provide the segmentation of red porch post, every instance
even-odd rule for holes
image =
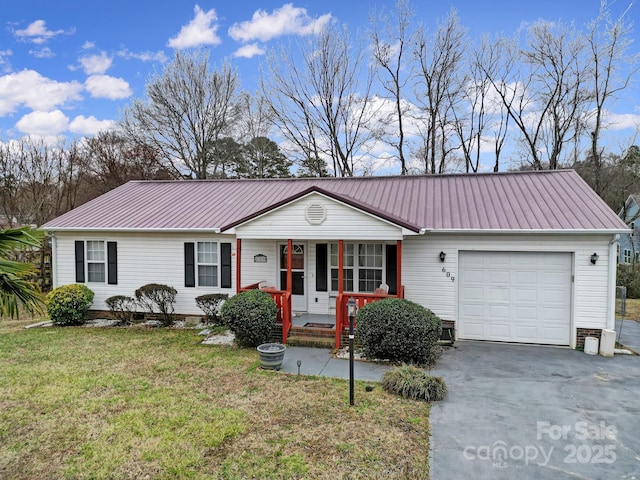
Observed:
[[[402,275],[402,240],[397,240],[397,247],[396,251],[397,255],[396,262],[396,280],[397,284],[396,289],[396,295],[399,296],[401,295]]]
[[[292,239],[288,239],[287,246],[287,290],[291,295],[292,291],[292,260],[293,246]]]
[[[241,244],[242,242],[240,238],[237,238],[236,243],[236,293],[240,292],[241,286]]]
[[[338,244],[338,295],[342,295],[343,292],[344,268],[343,254],[344,250],[344,241],[339,239]]]

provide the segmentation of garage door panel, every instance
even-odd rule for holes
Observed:
[[[487,272],[486,279],[490,285],[501,285],[508,286],[510,283],[510,272],[507,270],[490,270]]]
[[[485,292],[482,298],[483,300],[487,298],[492,302],[501,302],[508,303],[510,295],[509,289],[505,287],[499,287],[489,286],[485,288]]]
[[[475,252],[460,252],[458,276],[460,280],[459,301],[459,337],[463,338],[532,343],[569,345],[570,341],[570,316],[572,257],[570,253],[513,252]]]
[[[535,289],[517,288],[515,291],[514,298],[516,302],[521,303],[537,303],[538,291],[539,290]]]

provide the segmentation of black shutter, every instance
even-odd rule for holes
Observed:
[[[107,253],[108,275],[108,284],[116,285],[118,283],[117,278],[117,242],[107,242]]]
[[[397,280],[397,245],[386,245],[386,282],[389,286],[389,294],[396,295],[398,291]]]
[[[231,253],[231,243],[221,243],[221,288],[231,288],[232,284],[232,276]]]
[[[328,259],[327,255],[328,251],[328,244],[316,244],[316,291],[321,292],[326,292],[328,285]]]
[[[84,283],[85,281],[84,251],[84,241],[75,241],[75,267],[76,283]]]
[[[195,287],[195,244],[192,242],[184,243],[185,269],[185,287]]]

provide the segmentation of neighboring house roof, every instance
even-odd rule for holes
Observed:
[[[147,181],[131,181],[45,224],[43,228],[50,230],[227,230],[240,223],[315,191],[415,231],[425,230],[452,231],[460,230],[531,231],[596,231],[619,232],[628,228],[621,220],[573,170],[556,171],[460,174],[417,176],[288,179]]]

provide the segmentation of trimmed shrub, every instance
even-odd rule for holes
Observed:
[[[135,317],[137,304],[135,299],[129,296],[117,295],[107,298],[105,301],[114,319],[118,320],[122,324],[129,324],[133,323]]]
[[[441,319],[429,310],[411,301],[395,298],[391,298],[373,302],[366,305],[359,310],[356,317],[357,326],[356,331],[356,339],[360,343],[364,355],[370,358],[385,359],[422,365],[435,363],[436,353],[436,344],[442,334]]]
[[[175,319],[174,314],[174,305],[177,292],[173,287],[161,284],[148,284],[141,287],[135,291],[135,296],[138,304],[151,313],[157,313],[160,321],[164,326],[168,326],[172,324]]]
[[[94,299],[94,292],[83,284],[71,284],[59,287],[48,293],[45,299],[45,304],[50,318],[55,325],[62,326],[81,325],[85,323],[87,312]]]
[[[223,304],[221,312],[223,323],[228,326],[235,335],[238,346],[255,347],[268,341],[270,333],[276,324],[277,312],[277,306],[269,294],[260,290],[249,290],[238,294],[230,298]]]
[[[221,305],[229,298],[228,294],[207,294],[196,297],[195,300],[197,305],[206,315],[208,324],[216,325],[221,323]]]
[[[447,388],[445,382],[439,377],[432,377],[420,369],[409,365],[404,365],[388,371],[383,375],[382,382],[382,386],[385,391],[407,398],[415,400],[423,400],[429,402],[443,400],[447,393]]]

